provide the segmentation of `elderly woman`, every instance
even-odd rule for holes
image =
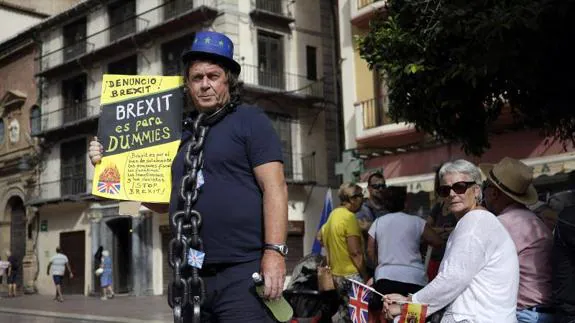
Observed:
[[[458,223],[448,239],[444,256],[437,277],[425,287],[411,296],[407,297],[396,294],[385,295],[385,305],[388,317],[399,315],[400,310],[397,301],[407,301],[429,305],[427,313],[429,315],[447,306],[441,322],[506,323],[516,323],[516,306],[519,276],[518,260],[514,244],[506,230],[494,215],[481,207],[482,194],[480,170],[473,164],[463,159],[443,164],[439,172],[440,182],[437,192],[449,209],[458,218]]]
[[[363,250],[363,244],[362,233],[357,220],[355,214],[361,207],[363,200],[362,188],[357,185],[349,183],[343,183],[337,193],[342,204],[331,212],[327,221],[321,228],[318,234],[318,239],[326,250],[328,266],[330,266],[338,290],[343,301],[336,315],[336,322],[351,322],[348,310],[348,293],[351,288],[351,283],[344,278],[352,278],[361,281],[366,281],[369,279],[366,268]]]
[[[106,300],[114,297],[114,293],[112,284],[113,282],[113,273],[112,260],[108,250],[102,250],[102,256],[100,264],[100,268],[102,268],[103,272],[100,278],[102,293],[101,299]]]

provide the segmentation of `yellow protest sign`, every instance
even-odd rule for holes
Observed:
[[[148,202],[169,202],[171,187],[171,164],[177,152],[181,136],[181,122],[183,105],[182,78],[177,76],[108,75],[104,74],[102,84],[101,102],[102,110],[99,120],[98,137],[104,148],[102,161],[95,168],[91,194],[112,199]]]

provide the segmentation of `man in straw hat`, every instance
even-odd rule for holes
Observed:
[[[192,45],[182,56],[185,89],[191,104],[190,113],[184,120],[181,148],[172,164],[172,193],[169,205],[145,204],[148,208],[160,213],[168,212],[172,216],[177,212],[187,210],[180,191],[187,196],[197,193],[197,201],[190,206],[200,213],[202,218],[199,234],[203,250],[190,250],[192,261],[188,260],[185,270],[189,267],[198,268],[206,290],[205,298],[201,299],[201,322],[266,322],[270,320],[263,304],[252,291],[254,287],[251,274],[258,272],[263,275],[265,284],[264,297],[272,300],[281,298],[286,271],[285,258],[287,251],[287,187],[284,176],[281,143],[269,119],[262,110],[241,103],[239,75],[242,67],[233,59],[233,43],[225,34],[209,31],[198,31],[195,35]],[[91,142],[89,152],[92,163],[99,163],[103,150],[102,145],[95,140]],[[188,152],[197,151],[194,158],[204,157],[197,172],[190,171]],[[187,320],[195,310],[190,306],[183,306],[184,316]],[[197,174],[197,180],[193,181],[183,180],[188,174]],[[190,278],[196,291],[198,283],[195,278]],[[203,136],[201,126],[207,127],[207,133]],[[181,191],[182,181],[186,187]],[[188,149],[191,142],[196,144]]]
[[[495,165],[481,164],[480,167],[487,179],[484,188],[484,197],[487,208],[496,215],[507,230],[514,241],[518,254],[520,270],[520,278],[517,309],[517,318],[520,323],[552,323],[554,310],[551,306],[551,284],[552,274],[550,258],[552,247],[552,233],[546,226],[527,206],[536,203],[538,199],[537,192],[533,184],[533,173],[532,168],[513,158],[505,157]]]

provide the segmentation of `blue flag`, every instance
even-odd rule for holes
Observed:
[[[332,200],[331,189],[328,188],[328,189],[325,196],[324,203],[317,231],[318,231],[318,233],[322,226],[326,223],[329,216],[333,208],[332,205]],[[317,255],[321,254],[321,245],[317,239],[317,237],[314,241],[312,248],[312,254],[316,254]]]

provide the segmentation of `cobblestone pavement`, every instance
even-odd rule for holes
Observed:
[[[110,322],[125,323],[165,323],[172,322],[172,315],[165,296],[147,296],[143,297],[125,296],[116,296],[114,299],[103,301],[96,297],[89,297],[81,295],[64,295],[65,300],[63,303],[55,302],[51,296],[37,295],[24,295],[14,298],[0,298],[0,314],[9,317],[14,316],[15,321],[5,320],[0,315],[0,322],[4,323],[11,322],[56,323]],[[33,316],[37,317],[38,321],[18,320],[19,316],[27,318]],[[53,321],[47,320],[53,317]]]

